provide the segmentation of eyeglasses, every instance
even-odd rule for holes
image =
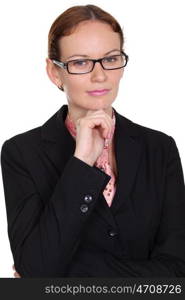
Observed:
[[[99,62],[104,70],[111,70],[120,69],[126,66],[126,65],[128,61],[128,55],[123,51],[122,50],[120,55],[114,55],[108,56],[98,59],[77,59],[66,62],[59,61],[53,59],[52,62],[58,66],[62,68],[67,70],[69,74],[86,74],[92,72],[94,68],[96,62]]]

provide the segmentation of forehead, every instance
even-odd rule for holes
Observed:
[[[77,53],[83,55],[83,54],[91,56],[98,56],[103,54],[116,48],[120,49],[120,38],[119,33],[113,31],[112,27],[108,24],[98,21],[85,21],[80,23],[70,35],[62,37],[59,41],[60,48],[60,52],[62,55],[62,57],[67,57],[73,55]]]

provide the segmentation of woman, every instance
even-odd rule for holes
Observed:
[[[23,277],[179,277],[185,276],[185,192],[182,168],[179,153],[174,139],[164,133],[136,124],[118,113],[112,106],[116,98],[119,86],[128,58],[123,48],[124,40],[120,24],[110,15],[95,5],[71,7],[57,18],[51,27],[49,35],[47,66],[47,73],[52,82],[66,94],[68,105],[63,105],[44,125],[13,137],[5,142],[2,148],[2,170],[7,211],[9,238],[15,264],[16,275]]]

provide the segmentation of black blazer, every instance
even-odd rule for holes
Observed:
[[[173,138],[161,132],[136,124],[118,113],[114,108],[116,123],[114,139],[116,160],[118,169],[117,186],[116,193],[111,207],[108,206],[103,195],[103,191],[111,177],[95,166],[91,166],[73,156],[75,149],[75,141],[65,126],[64,122],[68,109],[68,105],[63,105],[44,125],[13,137],[3,143],[1,155],[2,171],[6,204],[8,224],[8,232],[16,270],[23,277],[179,277],[185,276],[185,188],[182,168],[178,150]]]

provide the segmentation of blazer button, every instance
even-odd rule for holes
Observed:
[[[87,203],[90,203],[93,199],[91,195],[87,195],[84,197],[84,201]]]
[[[81,212],[86,213],[88,210],[88,206],[85,204],[81,205],[80,208]]]
[[[109,236],[112,237],[116,236],[117,234],[117,232],[113,230],[110,230],[109,232]]]

